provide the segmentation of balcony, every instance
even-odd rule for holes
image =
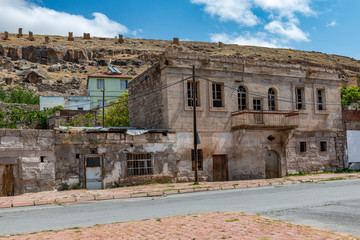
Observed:
[[[231,120],[233,129],[246,128],[270,128],[285,129],[289,129],[294,128],[299,126],[299,111],[266,111],[244,110],[232,112]]]

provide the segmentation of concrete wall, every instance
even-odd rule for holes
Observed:
[[[82,110],[90,110],[90,97],[78,96],[58,97],[56,97],[40,96],[40,110],[43,110],[55,107],[56,106],[63,106],[64,109],[71,110],[77,110],[82,107]]]
[[[104,79],[105,89],[105,98],[108,103],[115,100],[119,98],[122,94],[123,93],[129,91],[126,89],[121,89],[121,83],[119,82],[123,81],[121,80],[128,81],[128,85],[130,83],[131,79],[125,79],[127,78],[122,79],[118,78],[95,77],[89,77],[88,82],[88,96],[90,96],[91,100],[91,109],[92,109],[98,106],[98,101],[101,100],[102,102],[103,94],[101,90],[102,89],[97,89],[97,79]]]

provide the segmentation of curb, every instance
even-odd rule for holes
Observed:
[[[165,190],[153,192],[125,193],[115,193],[111,195],[90,196],[84,197],[58,198],[51,199],[33,200],[17,202],[0,203],[0,209],[19,207],[21,207],[47,205],[61,203],[83,202],[86,201],[97,201],[115,199],[137,198],[146,197],[159,197],[177,194],[181,194],[198,192],[213,191],[253,188],[267,186],[279,186],[287,184],[287,185],[304,183],[301,181],[292,181],[285,183],[282,181],[277,182],[259,183],[249,183],[242,185],[233,185],[198,188],[193,188],[177,190],[173,190],[167,191]],[[311,180],[312,183],[316,183],[318,181]]]

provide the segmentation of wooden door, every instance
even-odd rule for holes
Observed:
[[[213,181],[226,181],[227,179],[227,159],[226,155],[213,155]]]
[[[14,183],[13,166],[12,164],[4,164],[0,165],[0,196],[13,196],[14,194]]]
[[[269,151],[266,156],[265,163],[265,170],[266,178],[276,178],[280,177],[279,170],[280,169],[279,165],[279,161],[278,154],[274,151]]]

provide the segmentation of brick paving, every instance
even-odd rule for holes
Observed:
[[[39,233],[0,237],[0,239],[29,240],[39,240],[46,239],[59,240],[82,239],[92,239],[96,240],[107,239],[164,239],[168,240],[175,239],[187,239],[191,240],[210,239],[240,239],[244,240],[251,239],[282,239],[286,240],[291,239],[340,239],[349,240],[358,238],[349,235],[311,228],[307,226],[297,225],[281,221],[250,214],[230,212],[216,212],[214,213],[206,213],[177,216],[138,221],[100,225],[96,225],[91,227],[78,228],[56,231],[46,231]]]
[[[175,194],[185,194],[190,192],[223,190],[256,187],[263,186],[276,185],[295,184],[305,182],[317,182],[333,180],[354,179],[360,178],[360,173],[339,173],[335,174],[315,174],[303,176],[291,176],[282,178],[270,179],[263,179],[247,180],[220,182],[202,182],[198,185],[194,185],[191,183],[175,183],[153,184],[134,186],[100,190],[87,190],[83,189],[77,190],[57,191],[23,194],[24,195],[5,197],[0,197],[0,208],[4,208],[15,207],[65,203],[77,201],[88,201],[112,199],[143,197],[154,197]]]

